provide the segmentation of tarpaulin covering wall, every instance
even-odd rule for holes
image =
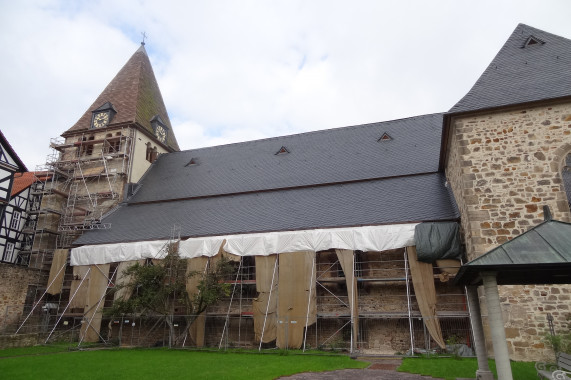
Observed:
[[[349,306],[350,306],[353,324],[353,343],[355,343],[358,336],[359,327],[358,326],[358,303],[357,280],[354,275],[354,251],[350,250],[343,250],[337,249],[335,251],[344,273],[348,294]]]
[[[73,267],[73,279],[71,283],[70,292],[70,298],[71,296],[69,307],[70,309],[77,308],[86,308],[87,302],[87,290],[89,282],[88,274],[90,270],[90,266],[86,265],[87,266],[77,266]]]
[[[179,249],[181,258],[189,258],[203,256],[214,256],[218,253],[221,246],[229,253],[240,256],[266,256],[277,253],[308,251],[320,251],[334,248],[367,251],[381,251],[415,245],[414,236],[415,224],[374,226],[278,232],[197,238],[191,238],[180,242]],[[108,263],[143,259],[148,258],[163,258],[166,253],[164,249],[168,240],[128,243],[106,244],[80,247],[72,249],[70,262],[72,266]]]
[[[416,226],[414,237],[418,260],[423,262],[432,263],[438,259],[460,259],[462,254],[460,243],[459,224],[455,222],[431,222],[429,223],[421,223]]]
[[[109,283],[108,277],[110,265],[108,264],[101,265],[92,265],[89,274],[89,282],[87,290],[87,309],[84,314],[84,322],[82,325],[80,335],[84,342],[98,342],[101,323],[103,301],[99,302],[105,294]]]
[[[277,306],[278,294],[277,285],[278,287],[277,254],[270,256],[259,256],[255,257],[256,284],[256,289],[258,293],[258,297],[253,300],[253,311],[255,338],[256,342],[268,343],[276,339]]]
[[[186,289],[191,299],[196,295],[198,290],[197,288],[207,268],[208,262],[208,257],[198,257],[187,260],[187,276],[190,276],[193,272],[197,273],[187,279],[186,284]],[[191,339],[197,347],[204,347],[205,316],[203,312],[192,323],[189,330],[189,335]]]
[[[300,348],[303,342],[304,334],[304,327],[316,323],[316,301],[315,276],[316,272],[315,265],[315,252],[311,251],[283,253],[279,256],[279,291],[277,325],[277,339],[276,344],[278,348]]]
[[[65,269],[67,262],[69,251],[68,249],[56,249],[54,252],[51,266],[49,275],[48,284],[51,284],[46,292],[53,295],[61,293],[65,273]]]
[[[432,264],[418,261],[415,246],[407,247],[407,254],[410,266],[411,273],[415,295],[424,322],[431,336],[434,340],[441,348],[445,348],[445,343],[443,339],[439,320],[436,314],[436,292],[434,283],[433,268]]]

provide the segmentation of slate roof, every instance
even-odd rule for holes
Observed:
[[[124,204],[104,219],[104,223],[111,223],[111,229],[88,231],[76,241],[76,245],[109,243],[164,239],[168,238],[174,224],[181,226],[181,238],[246,233],[389,224],[425,221],[455,220],[459,215],[451,194],[445,186],[445,177],[440,173],[427,174],[323,186],[249,193],[166,202],[139,204]]]
[[[481,284],[479,273],[489,271],[498,273],[497,278],[498,284],[542,284],[571,283],[571,223],[548,220],[507,242],[495,248],[483,255],[462,266],[455,278],[455,283],[466,284]]]
[[[107,230],[88,231],[76,241],[77,245],[110,243],[168,238],[174,224],[181,226],[181,237],[215,236],[246,233],[404,223],[427,221],[456,220],[459,214],[443,174],[437,172],[442,115],[434,114],[387,122],[348,127],[166,154],[161,156],[142,179],[135,195],[103,220],[113,227]],[[385,132],[392,137],[392,141],[377,141]],[[284,146],[290,153],[276,154]],[[193,158],[197,164],[186,166]]]
[[[70,133],[89,130],[91,125],[92,112],[109,101],[117,112],[108,127],[120,124],[129,123],[135,123],[153,135],[153,130],[150,120],[158,114],[169,130],[167,138],[167,145],[172,149],[178,151],[179,149],[162,96],[149,59],[144,46],[141,46],[107,86],[95,101],[81,117],[63,136],[69,135]]]
[[[449,112],[456,113],[499,107],[521,103],[571,96],[571,40],[522,24],[519,24],[490,64],[471,89]],[[534,38],[539,42],[525,46],[530,37]]]
[[[398,120],[312,132],[207,148],[183,151],[160,156],[151,169],[140,182],[141,187],[129,201],[131,203],[188,198],[315,185],[434,172],[438,170],[442,114],[431,114]],[[377,141],[387,132],[393,140],[387,141]],[[283,146],[290,152],[275,155]],[[196,165],[187,165],[194,158]]]

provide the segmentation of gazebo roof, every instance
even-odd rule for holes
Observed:
[[[463,285],[479,285],[482,281],[480,273],[485,272],[496,272],[497,284],[502,285],[547,284],[571,284],[571,223],[552,220],[547,220],[524,233],[462,266],[455,278],[455,283]]]

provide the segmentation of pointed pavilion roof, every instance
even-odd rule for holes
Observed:
[[[449,113],[459,113],[491,108],[496,108],[510,105],[571,96],[571,40],[532,27],[524,24],[519,24],[495,57],[467,94],[455,105],[450,109]]]
[[[178,151],[179,147],[173,132],[169,117],[147,53],[143,45],[138,49],[93,103],[73,126],[62,135],[65,136],[75,132],[90,130],[92,113],[109,101],[117,112],[109,125],[110,127],[122,124],[129,124],[134,123],[151,134],[154,134],[150,121],[158,115],[168,129],[167,145],[173,150]]]
[[[455,283],[465,285],[477,285],[482,283],[480,272],[496,272],[498,285],[549,284],[571,284],[571,223],[552,220],[546,220],[535,227],[462,266],[455,278]]]

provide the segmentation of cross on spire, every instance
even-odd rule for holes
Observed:
[[[142,39],[141,45],[144,46],[145,44],[145,40],[147,37],[146,33],[145,32],[141,32],[141,33],[143,37],[143,41]]]

